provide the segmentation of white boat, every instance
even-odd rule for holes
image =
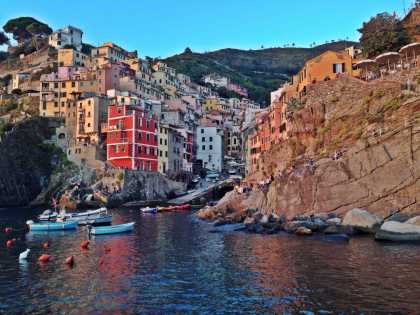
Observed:
[[[141,211],[144,213],[157,213],[157,208],[145,207],[146,208],[141,208]]]
[[[36,223],[31,220],[30,220],[25,223],[29,226],[30,231],[56,231],[65,230],[76,229],[77,227],[77,222],[73,221],[67,222],[42,222]]]
[[[77,221],[79,225],[94,224],[107,224],[111,223],[112,219],[112,215],[108,215],[106,207],[99,208],[99,209],[76,213],[62,213],[58,215],[57,221]]]
[[[42,214],[38,216],[38,219],[41,221],[55,221],[57,219],[58,215],[58,213],[52,210],[48,209],[42,213]]]

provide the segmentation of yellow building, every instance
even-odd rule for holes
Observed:
[[[58,65],[61,66],[80,66],[85,67],[91,66],[92,62],[92,60],[90,56],[73,49],[59,49],[58,52]]]
[[[95,60],[96,64],[100,66],[101,65],[109,62],[114,63],[127,60],[128,59],[137,58],[137,51],[129,52],[125,50],[117,45],[111,42],[107,42],[102,45],[92,49],[91,55]]]
[[[298,90],[299,95],[302,95],[306,93],[307,86],[322,81],[326,81],[334,79],[343,74],[353,75],[353,59],[349,54],[342,52],[326,51],[320,55],[306,62],[304,66],[299,73]]]
[[[206,112],[212,111],[214,110],[219,111],[219,100],[216,98],[206,98],[203,103],[203,107]]]
[[[40,89],[40,109],[39,107],[40,116],[49,117],[60,117],[67,118],[69,113],[68,113],[71,106],[75,106],[73,101],[80,98],[83,93],[91,92],[96,93],[98,89],[97,81],[94,75],[89,73],[81,73],[69,75],[67,74],[60,77],[57,73],[50,74],[41,76]]]

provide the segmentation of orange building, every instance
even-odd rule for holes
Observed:
[[[342,52],[326,51],[320,55],[306,62],[304,66],[298,74],[299,78],[298,89],[299,96],[303,96],[306,92],[308,85],[317,83],[317,82],[335,79],[342,74],[353,75],[353,59],[349,54]]]

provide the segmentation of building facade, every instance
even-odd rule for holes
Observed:
[[[203,168],[220,172],[223,170],[224,152],[224,140],[223,131],[220,127],[209,125],[200,125],[197,129],[197,160],[201,160]]]

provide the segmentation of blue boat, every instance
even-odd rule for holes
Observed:
[[[95,235],[113,234],[127,232],[132,231],[134,228],[135,222],[131,222],[131,223],[122,224],[109,226],[99,227],[90,227],[89,229],[89,233]]]
[[[141,212],[144,213],[153,213],[153,214],[157,213],[157,210],[159,210],[155,207],[156,208],[146,207],[145,208],[141,208]]]
[[[75,221],[63,222],[44,222],[36,223],[31,220],[26,222],[29,227],[30,231],[54,231],[67,230],[76,229],[79,222]]]

